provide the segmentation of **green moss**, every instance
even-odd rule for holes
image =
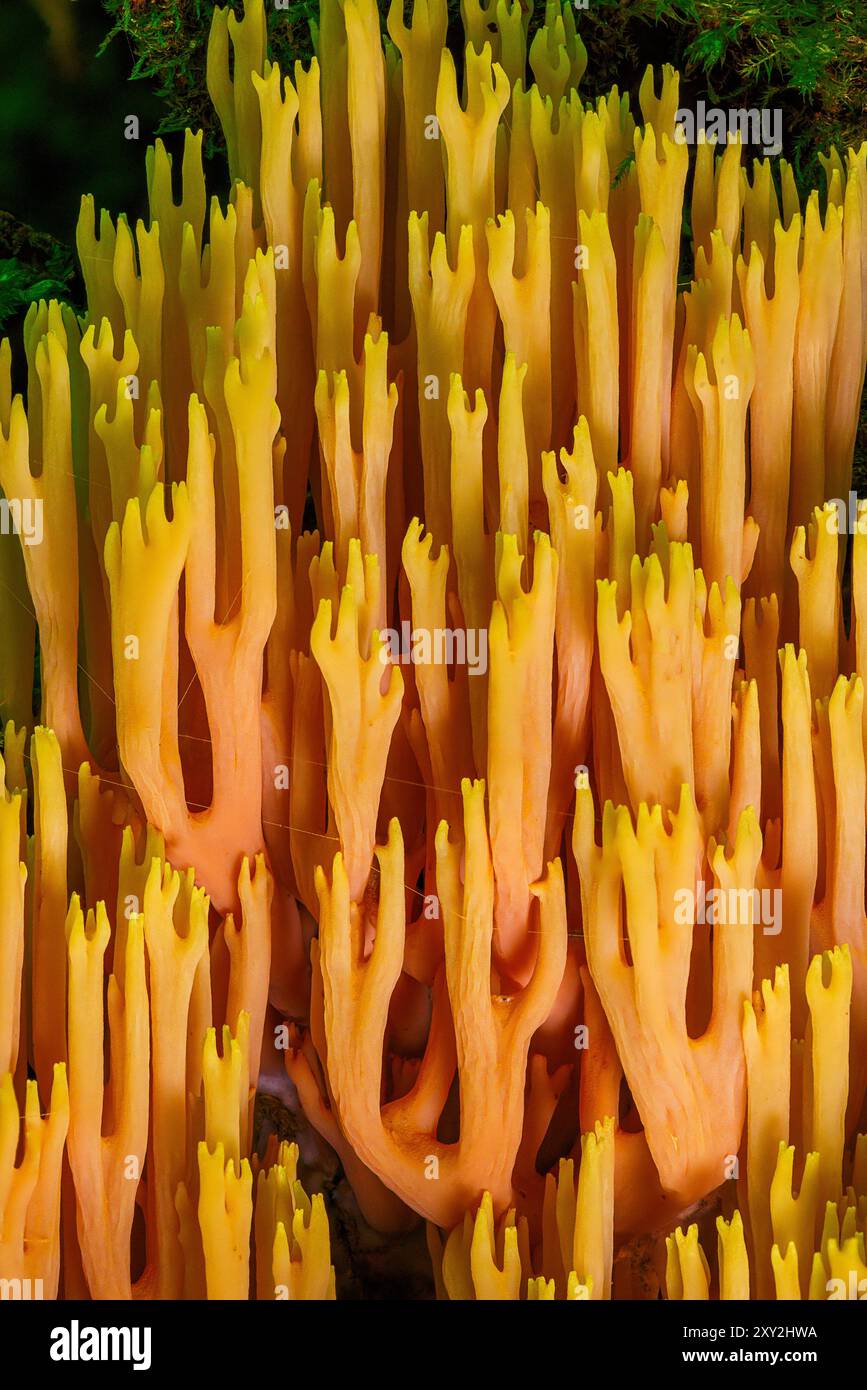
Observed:
[[[0,212],[0,330],[10,320],[25,313],[30,304],[41,298],[57,298],[69,301],[72,297],[71,288],[75,273],[72,249],[62,244],[46,233],[40,233],[17,221],[8,213]]]
[[[222,134],[206,89],[206,60],[208,36],[215,0],[134,0],[102,0],[103,5],[113,24],[100,49],[101,54],[112,41],[124,36],[135,57],[129,80],[147,80],[164,104],[166,113],[155,133],[164,134],[188,128],[204,130],[206,155],[213,154],[222,147]],[[266,2],[270,55],[287,72],[297,58],[307,62],[313,55],[309,21],[317,19],[319,7],[316,0],[289,0],[288,8],[278,10]],[[228,6],[241,15],[243,6],[227,0]]]
[[[863,140],[863,112],[867,104],[867,48],[862,5],[841,4],[834,0],[672,0],[590,0],[589,9],[579,12],[579,28],[591,57],[585,82],[601,93],[615,83],[635,93],[647,62],[669,62],[681,70],[684,105],[702,96],[719,106],[782,107],[785,154],[790,161],[802,196],[821,183],[818,153],[835,145],[841,151]]]

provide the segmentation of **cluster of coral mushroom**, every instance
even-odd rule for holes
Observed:
[[[206,201],[201,136],[187,134],[179,173],[159,140],[146,156],[150,217],[134,228],[83,200],[77,238],[88,311],[34,304],[25,325],[26,399],[12,393],[12,350],[0,351],[0,478],[7,515],[40,514],[39,535],[0,535],[0,710],[0,1279],[37,1281],[47,1297],[334,1298],[327,1210],[296,1178],[297,1150],[253,1134],[253,1101],[281,1072],[308,1124],[337,1155],[365,1220],[382,1233],[426,1223],[437,1294],[448,1298],[826,1298],[867,1278],[867,920],[865,914],[867,535],[840,535],[827,500],[848,495],[867,340],[867,148],[824,159],[827,189],[801,204],[790,167],[675,138],[678,75],[644,78],[639,124],[617,90],[592,102],[580,94],[586,58],[569,5],[550,0],[532,42],[520,0],[464,0],[466,46],[457,63],[446,45],[446,0],[394,1],[383,40],[375,0],[323,0],[313,63],[287,76],[268,60],[263,0],[248,0],[245,17],[215,11],[207,76],[230,156],[229,202]],[[381,658],[384,631],[485,633],[486,667]],[[725,916],[676,908],[692,889],[738,906]],[[36,633],[40,712],[33,728]]]

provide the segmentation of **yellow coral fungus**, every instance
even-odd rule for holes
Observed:
[[[849,496],[867,337],[867,145],[826,156],[827,194],[799,195],[791,164],[746,160],[743,138],[687,137],[677,72],[644,73],[636,113],[618,89],[589,101],[575,5],[466,0],[461,37],[444,0],[392,2],[383,43],[375,0],[321,0],[310,66],[272,62],[265,0],[212,14],[206,81],[225,138],[230,183],[208,203],[202,133],[186,132],[180,161],[160,139],[145,156],[148,215],[134,227],[83,199],[77,231],[87,308],[37,301],[26,314],[21,355],[0,346],[0,1288],[38,1285],[50,1299],[325,1301],[387,1287],[453,1301],[715,1302],[855,1298],[867,1278],[867,912],[865,908],[867,511]]]

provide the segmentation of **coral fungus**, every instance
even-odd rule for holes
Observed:
[[[786,161],[746,160],[742,140],[683,139],[678,73],[645,74],[637,114],[617,89],[590,101],[573,6],[550,0],[531,38],[527,5],[466,0],[464,45],[448,49],[446,0],[393,0],[383,40],[375,0],[322,0],[312,63],[285,74],[268,57],[264,0],[246,0],[246,14],[214,11],[207,82],[229,149],[229,198],[207,201],[200,135],[187,132],[180,169],[159,139],[145,159],[149,215],[133,227],[83,198],[77,238],[88,308],[38,302],[27,315],[20,393],[9,342],[0,348],[0,717],[0,1283],[66,1299],[334,1299],[361,1282],[347,1228],[371,1231],[442,1299],[827,1299],[867,1274],[867,918],[865,914],[867,509],[846,507],[867,344],[867,145],[826,158],[827,189],[801,202]]]

